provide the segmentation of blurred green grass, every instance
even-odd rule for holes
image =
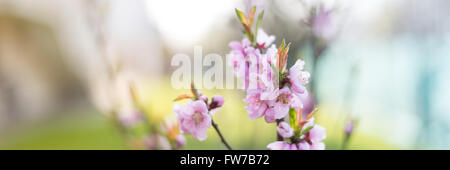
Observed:
[[[127,149],[121,136],[116,129],[106,117],[93,110],[84,110],[82,111],[71,111],[58,118],[54,118],[30,127],[25,127],[15,131],[11,134],[2,138],[1,141],[0,149],[37,150],[88,150],[92,149],[99,150],[108,150]]]

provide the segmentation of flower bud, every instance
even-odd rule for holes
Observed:
[[[291,129],[290,125],[285,122],[282,122],[278,125],[277,130],[280,136],[282,136],[284,138],[288,138],[292,137],[294,133],[292,127]]]
[[[352,133],[354,129],[354,125],[353,121],[348,121],[345,126],[344,129],[345,134],[346,136],[350,136]]]
[[[223,97],[219,95],[216,95],[212,97],[212,101],[210,105],[210,109],[212,109],[220,107],[224,104],[224,99]]]

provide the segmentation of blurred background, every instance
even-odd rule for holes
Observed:
[[[161,122],[166,115],[172,115],[173,98],[187,91],[172,89],[170,77],[176,68],[170,65],[172,55],[179,53],[192,54],[196,45],[203,46],[203,56],[209,53],[215,53],[225,56],[230,50],[227,43],[242,39],[242,29],[235,15],[234,9],[248,10],[253,5],[265,10],[262,25],[266,32],[277,37],[275,43],[279,45],[283,38],[292,43],[289,66],[298,58],[306,60],[306,69],[311,72],[313,78],[309,88],[319,109],[316,121],[327,129],[326,149],[341,149],[344,138],[344,125],[349,119],[358,120],[347,149],[450,149],[450,18],[450,1],[442,0],[421,1],[417,0],[363,0],[334,0],[213,0],[76,0],[0,0],[0,149],[129,149],[120,132],[107,115],[116,105],[127,106],[123,83],[132,81],[136,86],[137,95],[153,122]],[[249,120],[244,107],[244,92],[240,90],[204,90],[205,95],[219,94],[225,96],[226,104],[214,117],[230,144],[236,149],[266,149],[266,145],[275,140],[275,125],[265,123],[263,119]],[[187,149],[225,149],[212,128],[208,132],[208,140],[200,142],[187,135]]]

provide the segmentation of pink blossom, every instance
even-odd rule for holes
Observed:
[[[284,141],[277,141],[272,143],[271,143],[268,145],[267,146],[268,149],[273,150],[323,150],[325,149],[325,145],[323,142],[317,143],[308,144],[307,142],[302,142],[295,144],[296,143],[290,144]]]
[[[244,38],[241,42],[235,41],[229,43],[229,47],[232,48],[232,51],[235,52],[239,53],[244,54],[245,47],[246,48],[250,46],[251,46],[251,42],[246,38]]]
[[[298,148],[296,144],[292,144],[288,145],[288,146],[283,149],[285,150],[298,150]]]
[[[310,146],[310,150],[325,150],[325,144],[322,142],[318,142],[320,143],[312,143]]]
[[[268,145],[267,146],[268,149],[273,150],[298,150],[298,148],[296,144],[290,144],[284,141],[277,141],[272,143],[271,143]]]
[[[265,117],[264,117],[266,122],[269,123],[274,123],[276,120],[276,115],[277,115],[274,109],[267,109],[265,113]]]
[[[320,142],[326,138],[326,129],[323,127],[314,123],[315,119],[313,118],[312,118],[308,120],[308,121],[304,126],[303,124],[303,130],[312,126],[313,128],[311,129],[304,135],[305,139],[316,143]]]
[[[289,124],[285,122],[282,122],[278,125],[277,130],[279,135],[280,133],[280,137],[281,136],[285,138],[289,138],[292,137],[294,133],[293,129]]]
[[[267,146],[268,149],[273,150],[284,150],[285,148],[289,148],[290,146],[287,142],[283,141],[278,141],[271,143],[268,145]]]
[[[263,100],[261,100],[261,96],[259,92],[256,90],[249,90],[248,92],[247,90],[247,95],[244,101],[247,103],[246,107],[248,116],[252,120],[258,118],[264,115],[267,109],[267,101]]]
[[[267,60],[268,63],[271,64],[276,64],[276,58],[278,53],[278,49],[273,43],[267,50],[265,54],[266,55],[264,55]]]
[[[317,105],[317,101],[315,99],[313,95],[303,95],[299,96],[302,102],[303,106],[303,112],[302,112],[304,117],[305,117],[314,110],[316,105]]]
[[[314,127],[310,130],[309,131],[309,140],[314,143],[319,143],[326,138],[326,132],[325,128],[322,128],[324,127],[318,125],[314,125]]]
[[[190,102],[181,106],[174,105],[174,111],[178,116],[179,121],[180,125],[180,129],[182,133],[190,134],[196,138],[201,141],[205,140],[207,137],[206,133],[207,129],[211,126],[211,117],[208,113],[208,109],[204,101],[196,101]]]
[[[266,121],[269,122],[273,122],[272,120],[276,119],[274,120],[280,119],[284,117],[288,114],[290,108],[297,108],[301,107],[301,102],[299,98],[291,92],[289,88],[285,87],[279,90],[278,89],[278,93],[276,99],[269,102],[270,109],[270,112],[266,113]]]
[[[278,79],[276,76],[279,74],[275,73],[271,66],[269,62],[266,61],[270,60],[265,58],[268,56],[264,56],[261,60],[262,60],[261,64],[259,65],[259,69],[257,73],[257,81],[256,79],[257,85],[257,89],[260,91],[262,100],[274,100],[277,96],[278,86],[279,82],[277,81]]]
[[[251,43],[248,39],[244,38],[241,42],[235,41],[229,43],[229,46],[232,50],[229,55],[230,59],[230,65],[234,68],[235,74],[238,77],[244,77],[247,69],[248,69],[248,64],[246,61],[247,54],[246,52],[246,48],[251,47]]]
[[[303,141],[303,142],[298,143],[298,150],[310,150],[310,145],[306,142]]]
[[[268,35],[262,28],[259,28],[258,31],[257,38],[256,36],[256,41],[258,45],[258,47],[262,48],[263,49],[267,48],[268,47],[274,42],[275,38],[276,37],[272,35]]]
[[[291,83],[291,87],[294,93],[295,93],[300,96],[304,96],[308,94],[307,93],[305,85],[309,82],[309,78],[310,76],[309,72],[303,71],[305,62],[301,60],[297,60],[295,64],[289,69],[289,78]]]
[[[306,142],[301,142],[299,143],[298,144],[298,150],[324,150],[325,148],[325,144],[322,142],[316,143],[312,143],[310,144]]]
[[[312,125],[314,127],[311,129],[306,133],[302,136],[303,140],[308,141],[308,143],[305,143],[309,145],[309,150],[323,150],[325,149],[325,145],[322,141],[326,138],[326,130],[322,126],[316,125]],[[311,126],[312,122],[313,120],[304,125],[304,129]],[[302,148],[306,148],[306,146],[307,145],[303,144]]]

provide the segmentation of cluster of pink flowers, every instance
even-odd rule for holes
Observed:
[[[211,127],[212,123],[212,116],[218,109],[222,107],[224,103],[224,99],[222,96],[216,95],[212,97],[211,101],[208,101],[208,98],[196,90],[193,90],[193,96],[184,95],[188,102],[182,105],[178,104],[174,104],[173,112],[178,116],[178,120],[180,125],[180,131],[185,134],[190,134],[197,139],[201,141],[205,140],[207,137],[207,129]]]
[[[243,78],[245,88],[247,94],[245,100],[247,113],[250,119],[256,119],[264,116],[266,123],[271,123],[275,122],[279,123],[278,129],[279,135],[285,138],[292,138],[292,145],[282,141],[275,142],[269,145],[269,149],[324,149],[324,145],[321,141],[326,137],[324,128],[314,124],[312,119],[308,119],[307,122],[296,122],[302,126],[294,126],[295,122],[300,120],[294,120],[291,126],[284,122],[286,117],[290,114],[292,109],[294,114],[303,109],[303,102],[309,96],[306,87],[305,87],[309,80],[310,74],[304,70],[305,61],[297,60],[293,66],[289,69],[286,68],[290,44],[285,44],[284,40],[278,48],[273,44],[275,37],[267,34],[260,28],[258,28],[263,12],[257,18],[255,31],[251,30],[253,21],[255,9],[252,9],[247,18],[241,11],[236,10],[239,19],[244,28],[244,34],[247,36],[241,41],[234,41],[229,44],[232,50],[229,54],[231,66],[234,68],[235,74],[238,78]]]
[[[314,120],[313,117],[310,121],[309,119],[306,124],[302,127],[298,128],[298,134],[293,131],[295,131],[292,126],[285,122],[282,122],[278,125],[277,130],[280,135],[281,136],[286,139],[290,139],[291,143],[284,141],[277,141],[270,144],[267,147],[272,150],[324,150],[326,145],[322,142],[326,137],[326,133],[324,128],[318,125],[314,124]]]

